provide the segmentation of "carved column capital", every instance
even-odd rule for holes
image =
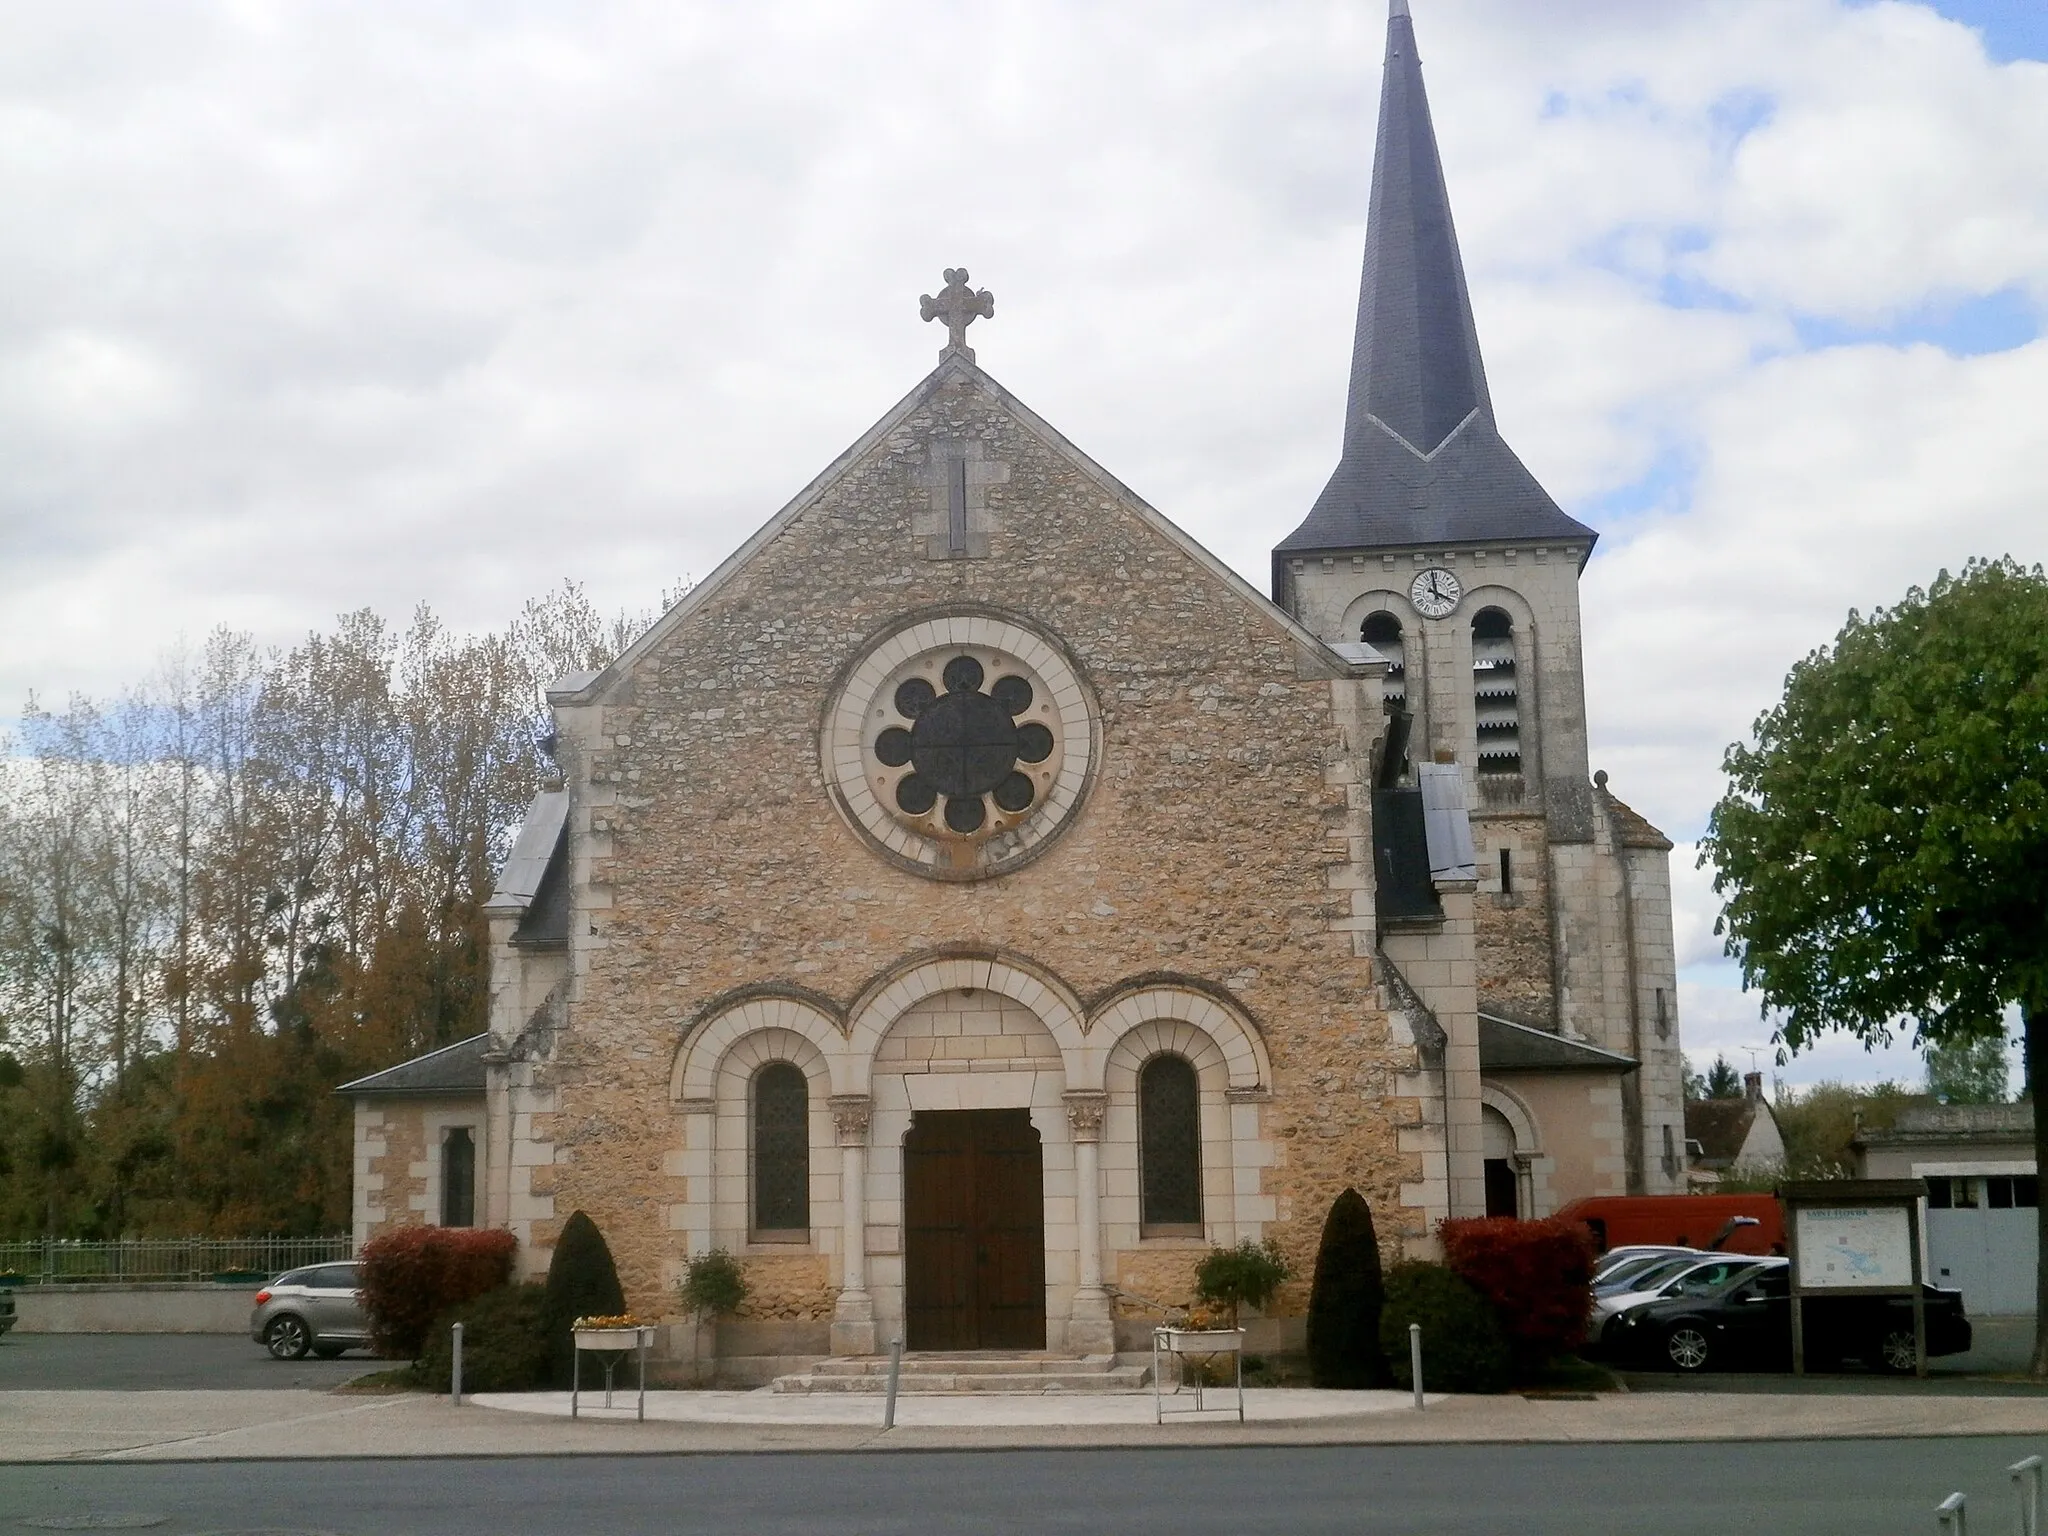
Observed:
[[[867,1095],[833,1095],[828,1098],[828,1106],[834,1118],[839,1146],[866,1146],[872,1114],[872,1098]]]
[[[1107,1093],[1097,1090],[1070,1090],[1062,1095],[1073,1139],[1078,1142],[1094,1142],[1100,1140],[1107,1106]]]

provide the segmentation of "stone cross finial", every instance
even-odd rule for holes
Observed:
[[[949,341],[940,358],[955,351],[972,363],[975,353],[966,345],[966,328],[976,318],[993,318],[994,296],[987,290],[972,291],[968,286],[969,272],[964,268],[945,269],[946,286],[938,297],[923,295],[920,300],[921,318],[926,322],[942,318],[949,330]]]

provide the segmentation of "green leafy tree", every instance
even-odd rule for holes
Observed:
[[[2007,1101],[2009,1081],[2005,1036],[1928,1043],[1924,1051],[1928,1093],[1943,1104],[1993,1104]]]
[[[2001,1037],[2008,1007],[2019,1007],[2029,1082],[2048,1075],[2048,576],[2008,559],[1978,562],[1865,617],[1853,612],[1832,647],[1815,651],[1791,670],[1781,702],[1755,722],[1753,743],[1730,746],[1724,761],[1730,788],[1713,813],[1702,850],[1725,904],[1720,929],[1787,1048],[1797,1052],[1828,1030],[1846,1030],[1869,1044],[1886,1043],[1912,1019],[1922,1044],[1942,1046]],[[2048,1266],[2042,1266],[2034,1374],[2048,1377]],[[2048,1129],[2036,1113],[2036,1155],[2048,1167]]]

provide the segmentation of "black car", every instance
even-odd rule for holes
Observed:
[[[1664,1364],[1686,1373],[1743,1366],[1782,1371],[1791,1369],[1790,1274],[1787,1261],[1763,1260],[1760,1267],[1705,1296],[1686,1296],[1641,1304],[1611,1320],[1602,1342],[1618,1363]],[[1911,1372],[1915,1365],[1912,1302],[1909,1296],[1808,1296],[1802,1313],[1807,1367],[1827,1369],[1853,1358],[1878,1371]],[[1931,1357],[1968,1351],[1972,1334],[1959,1291],[1923,1286],[1927,1352]]]

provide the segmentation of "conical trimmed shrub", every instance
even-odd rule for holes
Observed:
[[[623,1292],[609,1247],[596,1224],[580,1208],[566,1220],[554,1250],[546,1281],[546,1311],[552,1369],[557,1388],[570,1386],[574,1364],[572,1325],[578,1316],[617,1316],[625,1311]]]
[[[1348,1389],[1379,1388],[1391,1385],[1392,1378],[1381,1350],[1380,1328],[1384,1288],[1380,1255],[1370,1207],[1355,1189],[1348,1188],[1334,1201],[1324,1226],[1315,1266],[1308,1314],[1307,1343],[1313,1384],[1319,1388]]]

